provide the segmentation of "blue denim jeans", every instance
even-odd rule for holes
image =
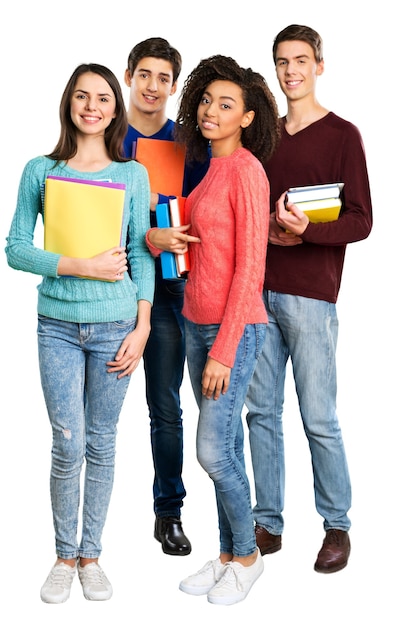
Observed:
[[[199,409],[199,416],[197,434],[197,459],[214,483],[218,514],[220,537],[220,552],[242,557],[253,554],[256,547],[249,480],[246,472],[244,459],[242,411],[248,386],[264,341],[266,324],[247,325],[238,347],[235,362],[231,372],[230,385],[228,391],[217,400],[204,398],[201,392],[201,378],[208,354],[218,332],[219,325],[198,325],[186,320],[186,347],[188,368],[194,393]]]
[[[154,470],[153,492],[155,513],[160,517],[174,516],[180,518],[180,512],[186,493],[182,478],[183,456],[183,434],[182,411],[180,405],[180,389],[183,378],[185,361],[185,341],[184,320],[181,312],[183,304],[184,281],[170,281],[161,279],[157,270],[157,277],[154,301],[151,314],[151,331],[144,354],[144,364],[146,380],[146,397],[149,410],[151,442]]]
[[[323,518],[325,531],[331,528],[349,530],[350,522],[347,514],[351,506],[351,488],[344,446],[336,412],[336,396],[337,390],[335,357],[338,331],[338,323],[335,304],[324,301],[268,291],[264,291],[264,301],[269,318],[265,343],[251,382],[246,401],[248,412],[247,416],[256,494],[255,522],[274,535],[282,534],[284,523],[283,517],[285,473],[282,417],[284,398],[284,388],[287,362],[290,357],[303,426],[309,443],[313,472],[316,509]]]
[[[113,486],[116,436],[118,420],[130,379],[129,375],[118,380],[117,373],[108,373],[106,362],[113,359],[123,340],[135,327],[136,319],[117,322],[92,324],[86,323],[70,323],[39,316],[38,323],[38,347],[41,382],[52,430],[52,456],[50,486],[57,555],[64,559],[80,557],[97,558],[101,552],[101,538]],[[77,541],[77,531],[80,502],[80,475],[85,461],[81,538]]]

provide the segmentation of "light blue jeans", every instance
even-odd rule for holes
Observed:
[[[123,340],[135,327],[136,319],[107,323],[71,323],[38,316],[38,347],[41,382],[53,434],[50,487],[55,537],[56,554],[65,560],[78,557],[97,558],[101,553],[101,538],[113,486],[116,436],[118,420],[130,379],[128,375],[119,380],[116,373],[108,373],[106,362],[113,359]],[[77,531],[80,501],[80,477],[84,460],[86,465],[83,498],[81,538],[77,541]]]
[[[218,332],[219,325],[198,325],[185,320],[187,362],[193,390],[199,409],[199,416],[197,434],[197,457],[200,464],[214,482],[220,535],[220,552],[242,557],[254,554],[256,547],[249,481],[245,470],[242,413],[247,389],[263,344],[266,324],[247,325],[238,347],[235,362],[231,372],[230,385],[228,391],[217,400],[204,398],[201,392],[201,378],[208,354]]]
[[[247,414],[256,496],[254,515],[256,523],[275,535],[282,534],[284,523],[283,517],[285,473],[282,417],[284,398],[284,389],[287,360],[291,358],[296,389],[304,430],[309,443],[313,472],[316,509],[323,518],[324,530],[333,528],[347,531],[351,525],[347,514],[351,506],[351,488],[344,446],[336,412],[336,396],[337,390],[335,357],[338,331],[338,323],[335,304],[324,301],[268,291],[264,291],[264,301],[269,318],[265,342],[246,398]]]

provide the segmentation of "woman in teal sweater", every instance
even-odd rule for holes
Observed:
[[[102,65],[86,64],[77,67],[67,83],[60,105],[61,134],[52,154],[31,159],[23,170],[16,208],[6,246],[8,264],[15,269],[43,276],[38,289],[38,344],[41,381],[53,435],[50,485],[57,560],[41,590],[43,602],[60,603],[68,599],[73,578],[77,570],[85,597],[90,600],[106,600],[112,596],[112,587],[98,563],[101,552],[101,539],[113,485],[116,434],[117,423],[132,372],[137,368],[150,332],[150,314],[154,289],[154,262],[145,244],[145,234],[149,227],[150,192],[147,172],[144,167],[123,157],[122,145],[127,128],[127,120],[120,85],[112,72]],[[120,183],[126,185],[121,240],[120,245],[88,258],[74,258],[37,248],[33,242],[37,219],[43,212],[46,176]],[[80,476],[84,460],[85,468],[81,534],[77,540],[80,497]],[[129,261],[133,281],[126,270]],[[127,232],[130,243],[125,247]]]

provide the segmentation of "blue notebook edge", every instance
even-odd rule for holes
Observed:
[[[176,261],[174,253],[167,251],[163,251],[160,255],[162,273],[163,279],[174,280],[180,280],[181,277],[178,274]],[[159,228],[171,227],[168,204],[162,203],[156,206],[156,216],[157,224]]]

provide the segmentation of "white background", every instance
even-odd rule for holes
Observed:
[[[284,417],[287,473],[283,551],[266,557],[264,573],[243,603],[229,607],[210,606],[205,597],[189,597],[178,590],[178,581],[218,555],[216,511],[212,484],[195,459],[196,408],[187,376],[182,390],[185,434],[185,482],[188,493],[183,511],[183,525],[194,546],[190,556],[179,558],[164,555],[153,537],[152,466],[142,367],[133,376],[119,426],[115,486],[104,536],[101,562],[115,589],[112,600],[102,603],[86,602],[76,580],[68,603],[58,606],[44,605],[38,592],[55,558],[49,491],[51,433],[39,382],[36,348],[36,277],[9,269],[4,256],[1,265],[2,302],[1,449],[1,541],[2,549],[0,621],[8,626],[30,623],[65,625],[76,619],[100,625],[160,623],[164,626],[202,621],[209,626],[222,622],[231,626],[247,621],[284,626],[294,623],[327,625],[364,624],[394,625],[393,576],[394,549],[392,531],[394,507],[393,418],[393,255],[394,208],[392,194],[393,170],[393,33],[387,3],[382,0],[366,5],[335,0],[327,3],[310,2],[189,3],[178,1],[85,3],[78,0],[60,3],[38,0],[29,3],[14,1],[2,9],[1,72],[1,237],[4,244],[15,207],[19,179],[26,160],[52,150],[59,136],[58,110],[61,94],[72,71],[80,62],[96,62],[109,66],[122,81],[129,51],[136,43],[150,36],[165,36],[183,55],[183,70],[178,87],[201,58],[217,53],[232,56],[241,64],[263,73],[277,99],[282,115],[286,104],[277,84],[271,54],[272,41],[279,30],[292,23],[306,24],[318,30],[324,39],[325,74],[318,81],[319,102],[359,126],[364,139],[370,176],[375,220],[373,232],[367,240],[349,246],[338,307],[340,330],[338,353],[339,394],[338,407],[353,482],[352,550],[348,568],[333,575],[318,575],[312,568],[323,538],[322,522],[314,507],[310,455],[302,429],[290,372]],[[170,100],[169,115],[176,111],[177,95]]]

